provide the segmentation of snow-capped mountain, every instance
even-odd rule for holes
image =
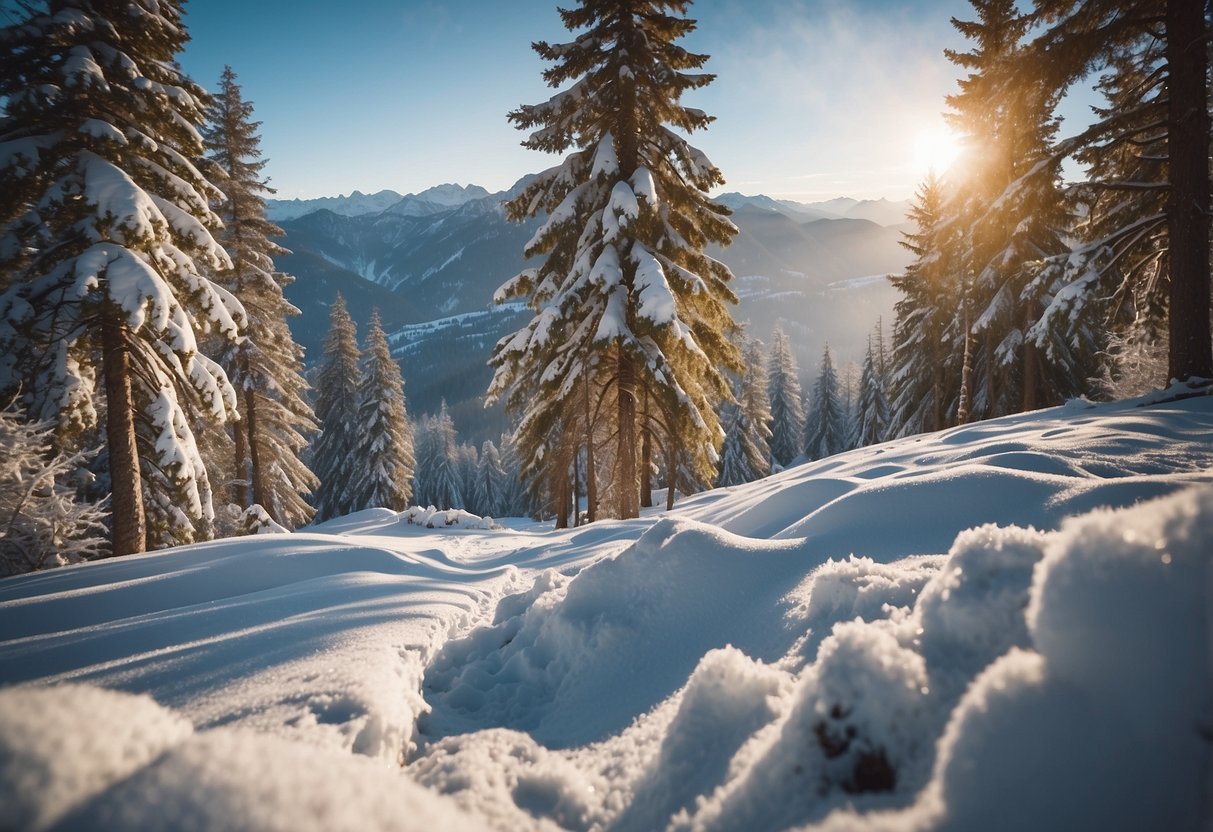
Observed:
[[[278,222],[294,219],[321,210],[327,210],[343,216],[358,216],[378,213],[398,203],[403,197],[397,192],[390,190],[384,190],[368,195],[356,190],[347,196],[327,197],[312,199],[299,199],[283,200],[271,199],[266,201],[266,215],[271,221]]]
[[[490,196],[487,190],[477,185],[462,186],[448,182],[417,193],[402,195],[393,190],[384,190],[368,195],[356,190],[348,196],[324,197],[313,199],[267,200],[267,217],[276,222],[292,220],[320,210],[327,210],[339,215],[349,217],[373,215],[387,211],[408,216],[425,216],[458,207],[470,201],[484,199]]]
[[[863,219],[882,225],[900,225],[906,222],[906,215],[910,205],[908,200],[891,201],[887,199],[861,200],[845,197],[810,203],[803,203],[790,200],[777,199],[764,195],[745,195],[738,192],[729,192],[716,197],[718,201],[736,210],[743,207],[757,208],[780,213],[800,221],[819,219]]]
[[[312,360],[318,356],[334,294],[341,291],[356,322],[364,326],[373,307],[379,309],[403,368],[410,409],[415,415],[435,411],[445,396],[461,432],[473,438],[493,438],[505,426],[500,411],[485,412],[478,402],[492,374],[486,362],[495,342],[524,323],[527,312],[518,304],[495,308],[490,301],[497,287],[527,266],[521,253],[537,224],[507,222],[501,203],[511,192],[492,194],[476,186],[444,185],[401,198],[386,210],[350,216],[328,209],[281,221],[291,255],[279,259],[278,266],[298,278],[286,294],[304,313],[291,326]],[[740,303],[734,314],[752,336],[768,342],[777,322],[791,335],[803,373],[811,376],[827,341],[838,362],[860,361],[871,327],[882,315],[889,330],[895,293],[882,276],[902,270],[909,258],[899,244],[902,226],[843,216],[872,204],[847,199],[793,209],[767,197],[726,198],[740,232],[730,246],[709,252],[730,266]]]

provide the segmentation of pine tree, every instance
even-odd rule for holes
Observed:
[[[1044,27],[1023,69],[1024,74],[1057,94],[1095,69],[1104,71],[1100,84],[1108,103],[1088,129],[1059,143],[1053,154],[1058,158],[1072,153],[1089,166],[1090,180],[1077,188],[1091,208],[1076,251],[1053,259],[1050,270],[1067,284],[1045,311],[1044,320],[1082,318],[1101,297],[1114,296],[1120,312],[1147,335],[1166,325],[1169,343],[1169,378],[1213,377],[1213,337],[1210,332],[1210,216],[1208,39],[1210,30],[1205,3],[1180,0],[1036,0],[1036,16]]]
[[[760,342],[751,341],[744,350],[746,368],[735,392],[736,404],[725,403],[725,437],[716,485],[721,486],[735,485],[766,477],[770,472],[771,413],[768,392],[768,380]]]
[[[0,390],[21,387],[34,419],[55,421],[64,447],[78,443],[98,418],[94,403],[98,374],[104,394],[104,421],[112,493],[113,555],[142,551],[151,542],[186,542],[205,532],[213,517],[209,482],[190,425],[207,418],[221,423],[236,412],[235,394],[220,366],[199,353],[195,334],[213,331],[235,339],[245,314],[233,297],[204,276],[205,269],[231,266],[213,233],[220,223],[207,204],[218,192],[191,161],[203,153],[198,130],[207,93],[181,74],[175,59],[187,40],[180,1],[143,3],[61,0],[44,12],[30,4],[17,24],[0,30],[0,149],[0,273],[5,275],[0,308]],[[148,527],[149,512],[173,526]]]
[[[486,439],[481,448],[476,478],[476,504],[480,513],[484,516],[497,517],[507,516],[509,509],[507,486],[507,473],[504,467],[498,450],[492,441]]]
[[[805,417],[798,371],[789,341],[782,329],[777,326],[773,334],[773,342],[768,371],[768,385],[772,435],[770,441],[771,458],[780,466],[787,466],[800,452],[805,429]]]
[[[439,509],[463,508],[464,504],[458,468],[457,451],[458,442],[456,432],[444,399],[439,414],[424,418],[417,431],[415,484],[415,498],[418,505],[432,506]]]
[[[871,341],[869,340],[860,377],[858,396],[853,423],[854,434],[850,443],[851,447],[863,447],[881,442],[888,438],[889,422],[889,408],[883,379],[880,373]]]
[[[902,436],[943,429],[953,418],[957,408],[961,381],[960,354],[966,341],[963,314],[956,315],[957,299],[963,308],[966,302],[957,269],[954,237],[950,235],[944,217],[946,194],[944,183],[932,174],[921,185],[908,215],[917,230],[905,233],[902,245],[916,257],[903,274],[890,277],[892,285],[902,294],[895,306],[896,313],[891,361],[891,435]]]
[[[355,325],[347,311],[343,297],[338,293],[330,314],[330,328],[324,340],[322,363],[317,376],[315,412],[323,428],[314,445],[313,469],[320,482],[316,492],[316,519],[322,521],[350,513],[357,507],[358,489],[365,472],[359,471],[356,462],[359,443],[359,390],[361,383],[357,334]]]
[[[273,257],[289,253],[270,239],[285,233],[265,218],[265,195],[274,193],[261,174],[266,163],[260,156],[259,123],[252,121],[253,104],[244,100],[234,72],[226,66],[208,114],[208,124],[203,133],[211,171],[225,196],[215,207],[225,226],[220,238],[233,264],[214,277],[242,302],[249,320],[242,341],[225,347],[219,359],[238,392],[242,419],[232,424],[235,457],[236,503],[242,508],[260,504],[274,521],[290,529],[307,522],[315,512],[305,499],[320,483],[300,457],[319,425],[306,396],[309,387],[303,376],[303,350],[293,340],[286,318],[301,314],[282,294],[294,278],[274,270]]]
[[[812,403],[806,422],[805,455],[811,460],[818,460],[848,449],[850,436],[839,392],[838,380],[834,370],[828,345],[824,349],[818,376],[813,388]]]
[[[53,426],[49,423],[28,423],[18,409],[11,405],[0,411],[0,577],[89,560],[105,555],[107,547],[104,505],[78,500],[69,480],[83,469],[87,455],[78,451],[70,454],[54,451]]]
[[[476,476],[479,468],[479,454],[475,446],[469,442],[461,442],[456,445],[455,452],[455,468],[459,492],[461,499],[460,507],[474,514],[483,515],[484,511],[477,502]]]
[[[1050,151],[1057,129],[1056,92],[1023,76],[1030,51],[1023,43],[1031,18],[1018,12],[1012,0],[971,0],[977,20],[952,20],[954,26],[974,44],[971,52],[946,51],[948,59],[971,72],[959,82],[960,92],[948,97],[950,122],[965,138],[968,150],[956,175],[950,212],[958,247],[956,264],[964,276],[971,342],[967,345],[973,365],[970,410],[986,418],[1057,403],[1082,391],[1093,371],[1097,345],[1089,328],[1079,319],[1053,317],[1042,325],[1041,315],[1063,289],[1063,281],[1042,263],[1069,250],[1065,239],[1074,220],[1061,188],[1059,161]]]
[[[358,472],[355,508],[383,507],[402,512],[407,507],[412,495],[412,482],[415,465],[412,426],[407,414],[403,379],[399,366],[393,358],[376,308],[372,313],[367,333],[363,377],[359,395],[357,446],[354,457]]]
[[[723,437],[713,404],[730,396],[725,371],[739,369],[739,356],[728,338],[734,327],[726,304],[737,302],[727,285],[731,275],[726,266],[704,254],[705,245],[727,243],[735,232],[726,208],[710,201],[706,192],[724,181],[718,169],[680,135],[705,128],[712,118],[681,103],[683,93],[708,85],[714,76],[697,72],[708,56],[689,52],[674,43],[694,29],[694,21],[681,17],[689,3],[651,0],[580,0],[576,8],[559,11],[567,29],[583,32],[565,44],[535,43],[535,51],[553,64],[543,75],[550,86],[571,85],[543,104],[521,107],[509,116],[518,129],[535,129],[523,145],[548,153],[571,151],[561,164],[538,175],[507,208],[515,221],[546,211],[548,218],[526,247],[526,256],[545,255],[542,265],[518,275],[498,291],[497,300],[526,296],[536,315],[523,329],[498,343],[491,360],[497,370],[488,397],[502,397],[521,416],[517,434],[520,452],[530,465],[539,464],[550,479],[564,478],[575,452],[570,436],[593,436],[600,428],[613,437],[610,484],[618,517],[638,515],[644,434],[663,429],[665,445],[686,451],[700,479],[713,477],[716,451]],[[610,427],[584,423],[583,388]],[[647,422],[640,412],[642,393],[650,406]]]

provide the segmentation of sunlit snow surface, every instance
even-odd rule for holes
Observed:
[[[903,440],[790,469],[761,482],[684,499],[675,512],[559,532],[514,519],[490,524],[464,514],[369,511],[300,532],[223,541],[0,581],[0,827],[22,829],[690,829],[1209,830],[1213,746],[1213,396],[1167,403],[1070,406]]]

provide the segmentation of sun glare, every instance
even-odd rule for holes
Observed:
[[[960,143],[956,134],[942,126],[919,130],[914,139],[914,167],[924,175],[929,171],[941,176],[949,169],[960,153]]]

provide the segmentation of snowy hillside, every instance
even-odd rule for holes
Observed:
[[[795,467],[761,482],[684,499],[675,511],[561,531],[517,520],[491,524],[465,514],[366,512],[297,533],[221,541],[0,581],[0,800],[7,827],[27,829],[513,829],[1208,830],[1213,722],[1213,395],[1171,402],[1068,406],[902,440]]]

